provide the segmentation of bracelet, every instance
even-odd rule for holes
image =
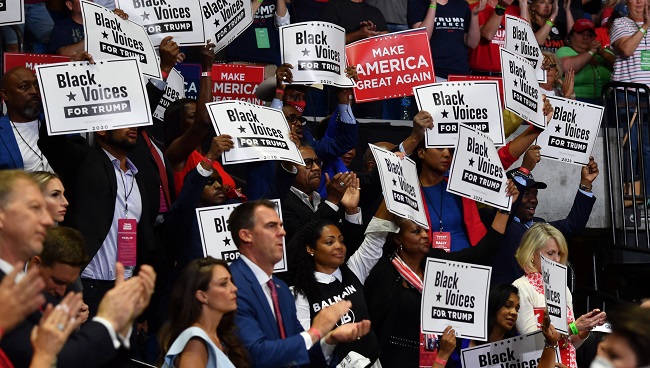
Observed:
[[[169,76],[169,72],[163,71],[161,71],[161,74],[163,78],[163,80],[167,80]]]
[[[317,340],[321,340],[321,335],[318,330],[313,327],[311,327],[308,331],[312,333],[316,336]]]
[[[526,168],[522,166],[518,168],[518,170],[528,176],[529,174],[530,176],[530,171]]]
[[[208,72],[203,72],[201,73],[201,77],[211,77],[211,71],[206,71]]]
[[[571,329],[572,334],[577,335],[579,334],[579,331],[574,321],[569,324],[569,328]]]
[[[642,28],[643,27],[639,27],[639,32],[640,32],[645,36],[647,32],[647,30]]]
[[[510,216],[511,212],[512,211],[509,211],[501,209],[497,209],[497,213],[498,212],[505,215]]]
[[[588,186],[583,184],[580,184],[579,187],[579,189],[587,192],[591,192],[592,190],[592,186]]]
[[[431,9],[437,9],[437,5],[435,4],[430,4],[429,7]]]
[[[437,358],[434,361],[434,363],[437,363],[443,365],[441,366],[446,366],[447,362],[447,360],[445,360],[439,357],[435,357]]]
[[[210,166],[213,166],[214,161],[206,157],[204,157],[202,161],[203,162]]]
[[[554,22],[550,20],[546,20],[545,23],[551,27],[555,26],[554,25]]]
[[[593,57],[594,56],[594,52],[590,50],[587,52]]]
[[[285,92],[284,89],[278,88],[277,87],[275,93],[278,94],[284,95]]]
[[[506,8],[500,5],[497,5],[495,8],[495,13],[500,16],[503,16],[505,14],[506,10]]]
[[[555,345],[553,345],[549,344],[548,341],[545,340],[545,344],[544,348],[550,348],[555,350],[558,346],[557,342]]]
[[[258,0],[259,3],[263,3],[264,0]]]

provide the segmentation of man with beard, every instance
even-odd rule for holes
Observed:
[[[159,192],[148,190],[148,178],[139,171],[127,154],[135,148],[138,137],[137,127],[94,132],[95,143],[91,146],[82,136],[49,136],[42,126],[38,145],[50,160],[51,165],[61,176],[69,201],[68,213],[63,224],[79,230],[83,236],[90,262],[82,268],[81,276],[84,294],[84,301],[89,307],[90,317],[94,316],[100,301],[104,294],[114,286],[116,276],[115,261],[121,261],[125,267],[125,278],[130,278],[136,266],[146,263],[150,250],[154,248],[153,225],[158,212]]]
[[[43,125],[43,120],[39,87],[35,73],[24,67],[15,67],[5,73],[2,79],[0,89],[0,97],[4,100],[7,107],[7,115],[0,117],[0,169],[23,169],[27,171],[52,171],[50,164],[37,145],[39,125]]]

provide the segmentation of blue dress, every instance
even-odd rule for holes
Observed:
[[[185,346],[190,339],[197,337],[205,341],[208,348],[208,362],[205,368],[213,368],[217,367],[222,368],[235,368],[235,367],[225,354],[215,345],[205,331],[198,327],[189,327],[181,333],[171,346],[165,357],[165,360],[162,368],[175,368],[174,361],[182,352]]]

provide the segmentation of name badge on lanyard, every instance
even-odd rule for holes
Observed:
[[[137,254],[136,250],[137,240],[137,221],[134,219],[118,219],[117,248],[117,261],[128,267],[135,267],[136,265]]]
[[[450,252],[451,244],[451,237],[450,232],[432,232],[433,240],[432,244],[432,248],[442,249],[449,253]]]

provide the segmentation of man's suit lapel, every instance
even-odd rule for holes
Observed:
[[[258,281],[252,271],[244,261],[240,261],[239,264],[242,274],[251,287],[251,292],[256,296],[258,305],[264,314],[264,319],[268,325],[262,329],[269,331],[273,331],[273,338],[278,339],[280,338],[280,336],[274,314],[269,305],[261,285],[259,285]]]
[[[11,157],[15,168],[22,168],[24,165],[20,151],[9,120],[8,116],[4,116],[0,118],[0,141],[6,146],[6,150]]]

